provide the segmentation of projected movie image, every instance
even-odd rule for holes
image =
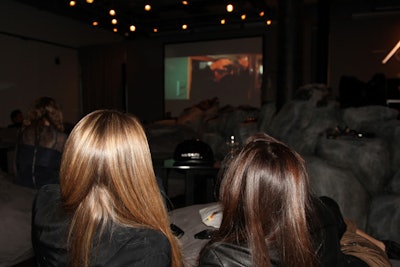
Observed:
[[[262,54],[229,54],[227,55],[211,55],[187,57],[169,58],[166,59],[166,73],[165,71],[166,86],[165,91],[166,95],[166,99],[187,99],[200,100],[206,96],[213,97],[224,98],[231,94],[236,98],[246,99],[250,99],[257,95],[261,84],[262,72]]]
[[[234,106],[243,105],[248,105],[258,107],[260,103],[260,95],[263,72],[262,38],[248,38],[242,39],[214,41],[199,43],[192,43],[168,46],[164,60],[165,112],[172,113],[176,110],[191,106],[207,99],[211,99],[217,97],[221,106],[230,105]]]

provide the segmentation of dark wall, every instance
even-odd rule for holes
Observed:
[[[126,101],[127,111],[137,116],[143,121],[152,121],[162,119],[164,116],[164,108],[163,65],[163,43],[158,41],[148,40],[128,42],[126,49]]]
[[[123,80],[124,72],[124,47],[120,44],[114,44],[116,45],[98,46],[90,46],[79,49],[79,59],[81,70],[81,82],[82,90],[81,94],[82,116],[96,109],[113,109],[124,110],[124,84]]]

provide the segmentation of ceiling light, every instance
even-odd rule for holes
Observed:
[[[232,12],[234,10],[234,6],[232,4],[228,4],[226,7],[227,12]]]
[[[93,0],[87,0],[85,1],[89,4],[91,4],[95,1]]]
[[[188,1],[183,0],[182,3],[184,5],[188,5]]]
[[[246,14],[242,14],[241,17],[242,20],[245,20],[246,18]]]
[[[272,20],[268,19],[267,21],[266,19],[266,24],[269,25],[273,24],[272,23]]]
[[[131,25],[129,29],[130,29],[131,33],[132,32],[136,31],[136,26],[135,25]]]
[[[92,24],[94,26],[98,26],[99,25],[98,21],[93,21]]]
[[[260,17],[264,16],[265,12],[264,14],[264,11],[260,11],[259,14]]]
[[[159,31],[158,30],[157,28],[153,28],[153,32],[155,33]]]
[[[113,28],[113,32],[118,32],[118,29],[117,28]]]
[[[183,30],[186,30],[188,28],[187,24],[183,24],[182,27]]]
[[[226,22],[225,19],[221,19],[220,23],[223,24],[227,23]]]
[[[110,9],[109,12],[109,13],[111,16],[115,16],[116,15],[116,11],[114,9]]]
[[[151,10],[151,5],[147,4],[146,4],[144,8],[144,10],[149,11]]]
[[[114,26],[115,25],[118,23],[117,19],[112,19],[111,22]]]
[[[75,6],[76,5],[76,1],[73,1],[73,0],[69,2],[70,7],[71,6]]]

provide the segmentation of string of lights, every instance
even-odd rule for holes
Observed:
[[[132,35],[138,32],[146,33],[179,32],[194,32],[206,27],[220,27],[226,25],[235,25],[239,28],[249,24],[257,24],[266,28],[273,24],[273,16],[270,9],[264,0],[245,1],[241,0],[231,1],[209,0],[191,0],[145,1],[134,1],[76,0],[68,0],[68,5],[71,12],[80,11],[84,10],[87,14],[87,20],[92,26],[104,28],[128,36]]]

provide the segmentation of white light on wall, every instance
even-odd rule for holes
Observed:
[[[382,61],[382,64],[386,64],[388,61],[396,52],[400,47],[400,39],[398,42],[392,49],[388,54]]]

